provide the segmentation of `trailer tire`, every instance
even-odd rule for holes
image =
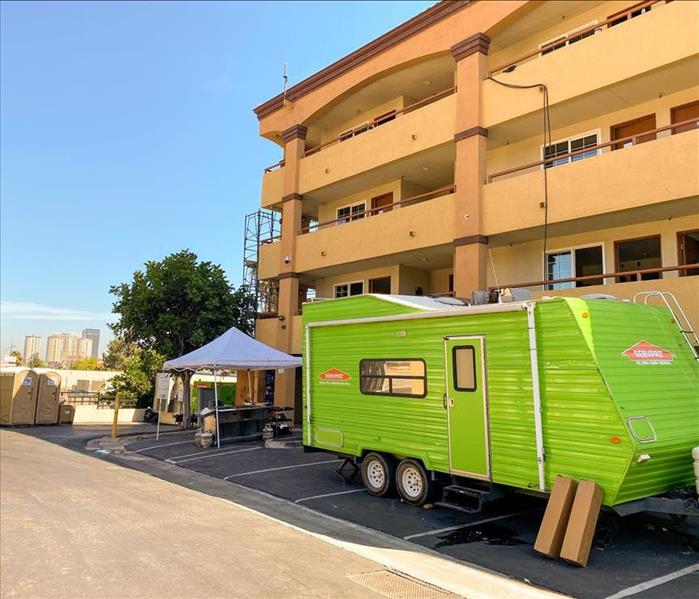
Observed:
[[[395,476],[397,489],[401,498],[406,502],[416,506],[421,506],[430,500],[434,490],[434,485],[420,461],[410,458],[402,460],[398,465]]]
[[[395,461],[392,457],[383,455],[379,453],[370,452],[363,458],[361,468],[361,476],[363,484],[367,491],[372,495],[381,497],[389,495],[392,493],[395,487]]]

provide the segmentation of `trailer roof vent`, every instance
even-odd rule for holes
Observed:
[[[468,305],[464,301],[458,298],[447,296],[442,296],[438,297],[433,297],[434,301],[447,305],[456,306],[463,306]]]

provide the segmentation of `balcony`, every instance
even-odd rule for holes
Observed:
[[[283,192],[284,164],[283,160],[273,165],[266,168],[263,175],[262,181],[261,204],[261,208],[270,208],[275,205],[280,203]]]
[[[419,196],[404,200],[393,205],[390,211],[371,214],[348,223],[336,221],[321,223],[315,229],[297,237],[296,266],[297,272],[307,272],[340,265],[452,243],[453,239],[453,220],[454,199],[452,186],[423,195],[432,196],[434,200]],[[434,198],[437,193],[446,194]]]
[[[609,294],[621,299],[633,301],[636,295],[651,291],[660,291],[672,293],[676,297],[691,323],[699,322],[699,276],[676,276],[686,268],[699,268],[699,263],[689,265],[681,265],[619,273],[607,273],[603,275],[595,275],[553,280],[521,283],[508,283],[500,288],[526,288],[530,289],[534,298],[559,296],[574,297],[590,294]],[[568,284],[593,281],[597,281],[602,278],[608,283],[603,284],[560,289],[542,289],[549,285],[560,284]],[[634,276],[636,280],[622,283],[613,282],[621,275],[626,276]],[[643,281],[644,275],[658,275],[664,278]]]
[[[258,262],[258,268],[257,275],[258,279],[263,280],[276,277],[279,273],[281,257],[281,245],[278,238],[264,241],[260,244]]]
[[[552,112],[559,127],[569,124],[566,119],[580,120],[582,112],[590,116],[619,109],[620,103],[638,103],[655,97],[660,90],[666,94],[695,85],[698,65],[699,41],[696,30],[697,16],[695,2],[672,2],[668,4],[655,2],[651,12],[607,28],[604,22],[594,26],[596,33],[575,43],[543,55],[536,51],[504,65],[493,65],[492,74],[504,82],[523,85],[544,82],[549,89]],[[542,98],[537,89],[528,91],[508,90],[487,79],[483,84],[483,125],[488,128],[523,117],[531,118],[541,110]],[[557,105],[568,102],[565,111],[557,112]],[[508,68],[517,67],[512,73],[504,70]]]
[[[306,157],[300,160],[299,191],[303,194],[371,170],[440,145],[452,142],[455,130],[456,97],[452,88],[429,99],[429,103],[422,101],[419,106],[411,106],[396,114],[396,118],[382,123],[378,126],[348,135],[318,147],[308,149]]]
[[[548,216],[551,224],[631,209],[648,208],[674,200],[693,198],[695,213],[699,188],[697,165],[699,161],[699,129],[667,136],[675,125],[654,130],[666,136],[655,140],[615,151],[608,151],[618,140],[590,148],[586,152],[597,149],[600,155],[554,167],[546,170],[550,202]],[[489,236],[541,226],[544,179],[541,161],[492,174],[490,178],[495,180],[483,187],[483,233]]]

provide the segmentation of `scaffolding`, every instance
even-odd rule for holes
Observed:
[[[281,230],[281,214],[277,211],[262,209],[245,216],[245,224],[243,260],[243,286],[254,298],[254,311],[257,317],[262,316],[276,315],[278,295],[278,281],[259,281],[258,274],[259,253],[261,245],[279,242]]]

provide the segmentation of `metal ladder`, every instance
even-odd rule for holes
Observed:
[[[642,303],[648,306],[648,298],[659,297],[671,313],[673,317],[695,358],[699,361],[699,355],[696,350],[699,346],[699,337],[674,294],[670,292],[656,291],[646,291],[636,293],[633,297],[633,303]]]

